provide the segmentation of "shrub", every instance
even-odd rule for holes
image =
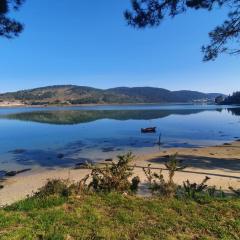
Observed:
[[[166,167],[169,173],[169,183],[175,183],[173,182],[173,178],[174,176],[176,171],[184,170],[183,169],[187,167],[182,165],[182,161],[179,161],[177,158],[177,153],[176,153],[173,155],[169,156],[169,160],[166,164],[165,162],[165,167]]]
[[[89,178],[90,177],[88,173],[87,175],[76,184],[75,192],[76,194],[87,193],[89,189],[89,187],[87,183],[87,181]]]
[[[194,183],[190,183],[190,181],[188,180],[183,183],[183,187],[180,189],[179,194],[189,198],[202,202],[206,202],[214,198],[222,198],[226,197],[225,193],[221,189],[218,189],[214,186],[209,186],[206,184],[210,178],[206,176],[200,184]]]
[[[56,195],[64,197],[68,197],[69,196],[73,193],[74,189],[74,185],[69,183],[69,181],[67,180],[54,179],[52,180],[48,180],[48,182],[41,188],[39,190],[35,195],[41,197],[49,196],[52,195]]]
[[[133,171],[134,167],[130,166],[129,164],[133,161],[134,157],[131,152],[124,155],[118,156],[118,161],[116,162],[112,161],[111,163],[105,163],[103,167],[101,166],[95,166],[90,168],[92,168],[91,177],[92,175],[92,180],[89,185],[89,189],[92,189],[93,191],[100,192],[110,192],[114,191],[121,192],[133,192],[137,191],[138,187],[138,185],[140,181],[138,177],[135,177],[130,180],[129,178],[133,175]]]
[[[204,180],[199,184],[195,183],[190,183],[190,181],[188,180],[183,183],[183,188],[184,192],[186,195],[187,196],[191,198],[196,198],[196,196],[198,193],[202,193],[206,191],[208,189],[208,185],[206,185],[206,183],[210,178],[206,176]],[[210,193],[214,194],[213,190],[211,190]]]
[[[174,183],[173,178],[175,174],[175,172],[181,170],[185,168],[185,166],[182,166],[180,161],[177,160],[177,154],[173,154],[175,155],[170,156],[168,162],[164,164],[168,171],[168,180],[165,180],[163,175],[162,172],[162,168],[159,173],[153,172],[151,168],[151,164],[149,164],[147,168],[143,168],[143,170],[147,178],[147,179],[149,186],[150,191],[151,189],[152,194],[156,194],[164,196],[171,197],[175,195],[178,188],[178,187],[179,186]]]

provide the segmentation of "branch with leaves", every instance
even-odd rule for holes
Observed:
[[[159,26],[162,21],[167,17],[173,17],[187,11],[189,9],[193,9],[197,10],[202,9],[206,10],[211,11],[215,8],[223,6],[229,8],[228,19],[221,25],[216,27],[214,30],[209,33],[210,41],[208,45],[202,47],[202,51],[204,55],[203,59],[204,61],[215,60],[219,54],[223,53],[227,53],[233,55],[240,54],[240,48],[239,44],[240,36],[240,0],[132,0],[132,10],[127,10],[124,14],[126,19],[129,25],[138,28],[154,27]]]
[[[12,38],[18,36],[23,30],[23,24],[9,17],[9,13],[13,12],[11,11],[16,11],[20,8],[24,1],[25,0],[0,0],[0,36],[8,38]]]

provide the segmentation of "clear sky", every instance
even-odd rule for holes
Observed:
[[[172,90],[188,89],[209,92],[215,92],[230,93],[236,90],[240,90],[240,56],[234,57],[223,55],[214,62],[202,63],[201,45],[208,42],[208,32],[224,20],[226,12],[218,10],[213,12],[201,11],[193,11],[164,22],[159,28],[141,30],[137,30],[127,26],[122,13],[129,5],[129,0],[70,0],[26,0],[27,1],[15,17],[25,23],[25,30],[19,38],[12,40],[0,39],[0,92],[11,91],[49,85],[66,84],[86,85],[101,88],[108,88],[118,86],[152,86],[166,88]]]

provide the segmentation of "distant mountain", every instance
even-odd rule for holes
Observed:
[[[57,85],[55,86],[50,86],[8,93],[0,94],[0,101],[20,101],[25,104],[36,105],[63,104],[93,104],[136,103],[187,103],[199,101],[214,101],[215,97],[222,95],[218,93],[204,93],[193,91],[181,90],[183,91],[170,91],[166,89],[150,87],[132,87],[134,88],[123,87],[113,88],[105,90],[85,86],[65,85]]]

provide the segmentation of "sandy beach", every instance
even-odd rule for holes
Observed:
[[[225,144],[220,146],[207,147],[203,148],[172,148],[167,150],[163,150],[158,153],[152,154],[143,154],[140,156],[136,156],[133,164],[136,166],[133,172],[141,178],[140,194],[146,194],[146,179],[141,167],[145,167],[149,164],[158,171],[162,168],[164,168],[164,163],[167,159],[168,155],[178,153],[178,159],[183,161],[182,163],[187,166],[182,172],[177,172],[174,178],[176,183],[181,184],[188,179],[192,182],[201,182],[206,176],[210,177],[208,184],[212,186],[213,185],[226,191],[228,190],[229,186],[236,188],[240,188],[240,141],[236,141],[229,144]],[[69,179],[72,181],[77,181],[83,178],[90,171],[86,169],[78,169],[61,168],[53,170],[35,170],[17,175],[7,179],[3,182],[4,188],[0,190],[0,205],[3,206],[25,198],[37,190],[46,183],[47,179]],[[167,176],[167,172],[163,171],[163,175]]]

